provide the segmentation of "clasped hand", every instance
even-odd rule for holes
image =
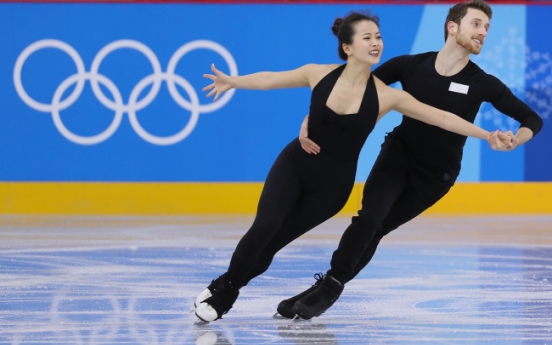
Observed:
[[[498,130],[490,133],[487,139],[490,146],[493,150],[502,151],[510,151],[517,147],[518,143],[517,139],[512,131],[502,132]]]

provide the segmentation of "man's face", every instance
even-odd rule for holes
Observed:
[[[479,54],[486,38],[490,25],[489,17],[483,12],[477,9],[469,8],[465,17],[461,21],[457,29],[456,38],[456,43],[463,47],[471,53],[474,54]]]

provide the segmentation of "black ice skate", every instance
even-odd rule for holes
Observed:
[[[222,275],[217,278],[212,280],[208,287],[199,294],[194,303],[194,307],[196,308],[199,304],[208,298],[211,297],[213,292],[219,284],[223,275]]]
[[[219,319],[231,309],[239,294],[239,288],[235,287],[230,281],[223,277],[218,285],[212,292],[212,296],[199,303],[195,310],[195,313],[198,318],[205,322],[211,322]]]
[[[325,275],[321,283],[310,293],[296,302],[292,310],[296,314],[300,317],[307,320],[319,316],[332,306],[339,297],[344,288],[344,284],[329,275]]]
[[[316,273],[314,276],[316,280],[315,284],[306,290],[299,294],[288,299],[282,300],[279,304],[277,308],[277,312],[283,317],[292,319],[297,315],[293,311],[293,307],[296,301],[304,297],[310,293],[318,286],[322,283],[324,277],[322,273]]]

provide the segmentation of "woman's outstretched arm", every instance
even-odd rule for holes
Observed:
[[[308,64],[293,70],[274,72],[264,71],[241,76],[230,76],[220,71],[212,63],[211,67],[213,74],[203,74],[205,78],[212,80],[211,84],[203,88],[202,91],[210,91],[206,97],[210,97],[214,94],[214,102],[225,92],[233,88],[238,89],[271,90],[270,89],[302,87],[309,86],[313,87],[326,72],[332,69],[332,65],[324,65]]]

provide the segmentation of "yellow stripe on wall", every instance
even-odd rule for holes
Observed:
[[[43,182],[0,182],[0,214],[48,214],[89,215],[170,215],[203,214],[244,214],[255,213],[263,183],[153,183],[63,182],[59,183]],[[552,213],[552,183],[457,183],[443,199],[425,212],[447,214],[541,214]],[[361,201],[363,184],[358,183],[355,187],[348,202],[340,214],[347,215],[356,213]]]
[[[143,214],[164,215],[219,213],[254,213],[262,187],[261,183],[118,183],[97,182],[77,183],[33,183],[0,183],[1,214],[77,214],[82,215],[105,214],[118,214],[139,215]]]
[[[447,195],[427,211],[427,213],[474,214],[545,214],[552,213],[552,183],[534,183],[530,182],[510,183],[486,183],[457,183],[450,191]]]

